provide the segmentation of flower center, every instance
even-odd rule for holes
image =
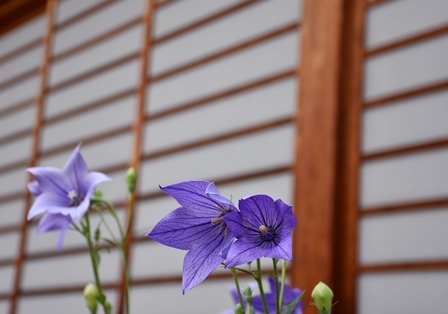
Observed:
[[[212,225],[215,226],[219,224],[223,223],[224,219],[223,221],[223,218],[219,217],[217,218],[213,218],[211,221]]]
[[[71,206],[77,206],[83,201],[83,197],[79,196],[77,192],[75,190],[71,190],[67,195],[71,201]]]
[[[275,231],[272,227],[268,227],[264,225],[261,225],[259,228],[260,234],[261,232],[260,236],[263,241],[272,241],[275,237]]]

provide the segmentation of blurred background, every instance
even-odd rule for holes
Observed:
[[[34,221],[26,222],[26,214],[33,201],[25,189],[29,178],[25,170],[28,166],[62,166],[78,143],[90,169],[107,173],[114,181],[100,186],[104,196],[116,205],[124,222],[127,218],[125,171],[132,164],[140,173],[132,240],[129,244],[131,267],[131,313],[216,313],[233,307],[228,289],[233,285],[230,274],[220,268],[198,287],[181,295],[182,260],[186,253],[157,244],[143,236],[178,204],[159,192],[158,186],[197,178],[215,182],[222,193],[236,201],[247,195],[264,193],[293,205],[299,222],[294,234],[294,259],[288,270],[290,282],[310,293],[320,279],[335,289],[335,314],[408,313],[441,313],[448,290],[448,0],[163,0],[14,0],[0,1],[0,313],[86,313],[81,293],[86,283],[93,280],[83,237],[71,231],[67,234],[62,253],[55,250],[56,233],[36,234]],[[116,251],[102,253],[101,274],[116,313],[122,313],[123,294],[120,255]],[[315,313],[308,298],[304,299],[304,314]]]

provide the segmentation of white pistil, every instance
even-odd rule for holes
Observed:
[[[71,198],[69,199],[73,201],[74,199],[78,197],[78,195],[76,191],[75,190],[71,190],[70,192],[69,190],[68,197]]]

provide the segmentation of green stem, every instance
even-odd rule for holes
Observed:
[[[129,314],[130,312],[129,286],[129,273],[127,260],[126,249],[125,245],[129,236],[131,231],[132,223],[134,208],[134,193],[130,192],[129,195],[129,205],[128,220],[127,224],[126,231],[124,234],[122,231],[122,249],[125,279],[125,287],[126,309],[126,313]]]
[[[129,273],[127,260],[124,245],[122,245],[121,248],[122,253],[123,257],[124,270],[125,278],[125,286],[126,310],[126,314],[128,314],[130,313],[129,290]]]
[[[283,302],[284,291],[286,278],[286,260],[282,260],[282,269],[281,286],[279,299],[279,303],[282,304]]]
[[[230,268],[230,269],[232,273],[235,283],[238,294],[239,299],[239,303],[244,307],[243,299],[242,296],[239,284],[238,278],[236,273],[236,269],[233,267]]]
[[[87,241],[90,256],[95,280],[98,291],[102,302],[100,302],[102,305],[106,314],[110,314],[109,313],[105,304],[105,298],[103,294],[101,282],[99,277],[97,260],[94,254],[96,254],[95,253],[92,242],[90,228],[90,222],[88,212],[87,212],[85,216],[86,224],[86,234],[85,234]]]
[[[257,274],[256,281],[257,281],[260,292],[260,294],[262,301],[265,313],[265,314],[269,314],[269,311],[267,305],[264,291],[262,282],[261,269],[261,264],[260,259],[257,259]]]
[[[112,238],[113,242],[118,246],[118,242],[119,243],[114,234],[112,230],[104,216],[101,209],[98,209],[97,212],[100,217],[101,220],[105,226],[109,233]]]
[[[278,273],[277,264],[278,260],[274,258],[273,259],[273,266],[275,283],[275,287],[276,303],[276,313],[279,314],[280,314],[281,307],[280,296],[279,286]]]
[[[133,217],[134,207],[134,193],[129,193],[129,206],[128,221],[125,235],[127,238],[129,234],[131,229],[131,225]]]

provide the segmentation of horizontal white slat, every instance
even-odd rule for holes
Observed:
[[[448,2],[441,0],[422,1],[420,0],[407,0],[405,1],[390,1],[384,4],[376,6],[367,11],[366,34],[366,47],[372,47],[387,43],[425,31],[436,27],[448,23],[448,16],[446,13],[448,10]]]
[[[38,76],[34,76],[27,79],[19,82],[19,83],[9,87],[9,88],[0,91],[0,108],[9,108],[12,106],[22,102],[34,98],[38,95],[38,90],[39,78]]]
[[[46,20],[43,14],[37,17],[9,32],[0,37],[0,56],[3,56],[29,43],[34,40],[39,39],[43,37],[44,29]]]
[[[104,2],[106,0],[69,0],[67,1],[63,1],[59,2],[58,6],[58,10],[56,16],[56,22],[59,24],[71,18],[72,17],[85,11],[89,11],[89,9],[95,6],[100,3]]]
[[[84,313],[88,312],[81,290],[80,292],[76,293],[64,294],[48,295],[36,297],[23,297],[19,298],[18,312],[23,313],[30,313],[34,312],[49,313],[64,313],[71,314]],[[114,309],[117,296],[116,292],[111,290],[112,291],[105,291],[107,298],[111,303]],[[101,311],[102,309],[97,310]]]
[[[225,17],[217,20],[212,23],[155,47],[152,53],[153,61],[151,71],[156,74],[165,70],[233,45],[271,31],[277,28],[298,20],[300,14],[299,1],[295,0],[285,0],[283,1],[261,1],[257,3]],[[204,9],[204,2],[195,0],[197,1],[181,1],[175,6],[189,6],[189,10],[194,10],[199,12]],[[185,12],[176,12],[176,18],[181,20],[186,16]],[[170,20],[174,19],[174,12],[170,12]],[[218,1],[210,1],[210,5]],[[164,9],[159,13],[164,15]],[[221,4],[228,4],[228,0]],[[271,58],[276,59],[275,54]],[[292,50],[295,52],[297,47]]]
[[[0,205],[0,214],[2,218],[0,221],[0,228],[4,226],[19,225],[22,221],[23,217],[24,203],[23,199],[19,199],[17,200],[6,202],[2,202]]]
[[[67,58],[62,60],[57,60],[53,63],[50,78],[50,85],[52,86],[67,79],[71,78],[89,71],[92,69],[99,67],[114,61],[139,50],[141,43],[141,27],[133,27],[133,28],[114,36],[108,40],[94,45],[89,48]]]
[[[270,131],[260,132],[254,135],[242,137],[235,140],[224,142],[193,150],[180,154],[166,157],[144,163],[142,169],[141,191],[152,191],[157,190],[159,184],[164,185],[178,181],[200,179],[209,179],[219,177],[225,177],[281,165],[288,164],[292,161],[293,153],[293,144],[294,129],[291,125]]]
[[[18,111],[10,115],[4,117],[0,116],[0,123],[2,127],[0,131],[0,137],[4,137],[29,128],[32,127],[34,122],[36,111],[34,106],[29,106],[28,108]]]
[[[84,285],[90,282],[94,282],[94,277],[91,268],[90,255],[88,253],[80,255],[64,256],[62,255],[58,257],[49,259],[43,259],[25,262],[23,272],[23,283],[22,287],[25,289],[40,288],[47,288],[57,286]],[[120,265],[120,255],[118,251],[112,251],[109,253],[103,250],[100,254],[101,260],[99,270],[100,277],[104,282],[108,282],[119,279],[120,275],[119,269]],[[43,274],[45,274],[43,279]]]
[[[77,141],[81,142],[85,139],[89,137],[122,127],[131,125],[134,120],[134,111],[136,99],[131,96],[99,108],[87,112],[48,126],[44,127],[43,134],[42,149],[44,150],[73,141]]]
[[[408,202],[436,198],[446,197],[448,193],[446,186],[448,186],[448,165],[446,161],[448,157],[448,149],[438,149],[429,151],[390,158],[382,159],[365,163],[362,167],[361,176],[361,206],[364,207],[391,204],[398,202]]]
[[[28,174],[26,171],[25,167],[22,169],[18,169],[4,173],[0,177],[0,187],[1,185],[0,197],[7,194],[12,193],[20,192],[25,191]]]
[[[0,234],[0,245],[2,249],[0,252],[0,259],[14,258],[18,252],[18,248],[20,239],[18,231],[13,233],[10,233]]]
[[[368,59],[365,66],[364,98],[368,100],[375,97],[379,97],[390,93],[394,93],[447,79],[448,77],[448,66],[446,62],[446,56],[448,53],[448,35],[440,36],[411,45],[404,48],[391,51]]]
[[[116,164],[122,162],[129,161],[130,152],[131,136],[130,132],[92,145],[85,145],[81,146],[81,153],[86,161],[89,170],[94,170]],[[72,152],[72,149],[59,154],[44,158],[39,161],[38,166],[50,166],[60,168],[62,168]]]
[[[6,62],[0,64],[0,84],[5,82],[22,74],[38,67],[43,57],[43,53],[42,46],[38,46],[38,47],[28,50],[24,53],[20,54]],[[38,72],[34,75],[37,76]]]
[[[446,296],[448,293],[448,271],[428,271],[426,272],[404,272],[377,274],[369,274],[361,275],[358,281],[359,293],[359,300],[357,313],[361,314],[394,313],[420,313],[435,314],[440,313],[440,309],[445,308],[446,300]]]
[[[101,74],[82,81],[56,92],[51,92],[48,96],[46,106],[46,116],[52,116],[66,111],[75,107],[96,101],[112,95],[121,91],[127,90],[131,88],[135,88],[137,81],[137,70],[139,65],[138,60],[135,60],[105,72]]]
[[[0,167],[20,160],[28,160],[29,156],[32,146],[32,140],[31,135],[8,143],[0,146]]]
[[[143,11],[142,0],[135,0],[131,1],[115,1],[116,3],[112,4],[90,16],[58,32],[55,37],[54,52],[58,53],[62,51],[73,47],[97,36],[134,18],[141,16]],[[71,10],[75,9],[76,5],[72,5]]]
[[[447,208],[431,210],[430,208],[423,211],[375,216],[366,216],[361,220],[359,234],[360,238],[359,243],[360,250],[359,259],[361,264],[399,262],[409,262],[421,260],[431,260],[448,259],[448,248],[445,241],[448,237],[448,231],[446,227],[446,222],[448,219],[448,212]]]
[[[147,313],[148,308],[157,313],[177,313],[181,310],[190,313],[219,313],[228,309],[233,309],[234,305],[229,291],[234,286],[232,279],[217,281],[213,280],[203,282],[203,283],[191,290],[187,291],[185,295],[182,294],[181,282],[174,284],[159,285],[150,287],[139,287],[133,288],[131,293],[132,311],[138,314],[142,314]],[[243,279],[240,286],[246,287],[249,280]]]
[[[227,1],[211,0],[204,2],[200,0],[191,0],[187,1],[178,1],[162,8],[156,11],[154,23],[154,35],[159,36],[165,34],[204,17],[229,7],[237,3],[242,2],[241,0],[231,0]]]
[[[442,91],[391,103],[390,105],[370,108],[364,112],[362,124],[363,126],[362,152],[372,152],[380,150],[421,143],[427,141],[440,139],[448,137],[448,125],[445,118],[448,114],[448,91]]]
[[[298,59],[298,38],[296,33],[292,33],[269,41],[253,48],[203,66],[168,79],[150,85],[149,102],[148,107],[155,111],[159,109],[173,106],[173,104],[183,103],[190,100],[242,84],[248,81],[255,80],[268,75],[295,67]]]
[[[219,134],[227,133],[238,129],[247,128],[261,123],[291,116],[296,112],[296,87],[298,83],[295,79],[289,79],[277,83],[265,86],[251,91],[210,103],[202,107],[177,114],[173,116],[149,122],[145,129],[145,152],[152,152],[162,148],[166,148]],[[149,104],[150,109],[153,104]]]
[[[9,307],[9,301],[7,300],[1,300],[0,303],[0,310],[2,313],[6,313],[8,311]]]

